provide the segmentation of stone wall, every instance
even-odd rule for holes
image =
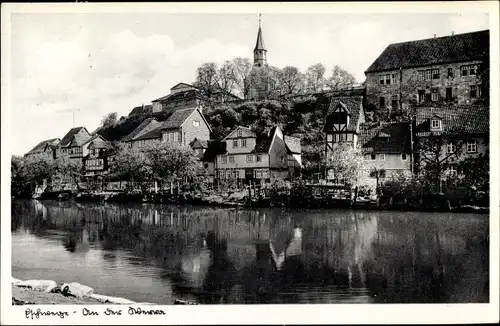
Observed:
[[[471,98],[471,90],[470,86],[479,86],[481,82],[478,74],[470,75],[468,70],[467,76],[462,76],[461,67],[464,66],[480,64],[480,61],[472,61],[458,63],[440,64],[413,68],[403,69],[401,78],[399,70],[395,70],[380,72],[368,73],[366,77],[366,104],[369,111],[373,110],[381,112],[391,111],[393,96],[398,102],[401,95],[402,109],[407,110],[409,105],[427,104],[432,103],[437,105],[445,103],[462,104],[469,104],[474,103],[477,99]],[[390,84],[380,84],[380,77],[389,75]],[[419,97],[419,91],[424,92],[424,104]],[[447,88],[451,88],[451,98],[447,99]],[[432,93],[434,89],[437,94],[437,100],[432,98]],[[381,107],[380,98],[385,98],[385,105]],[[433,76],[433,70],[439,69],[439,73]],[[419,72],[423,70],[424,80],[420,79],[421,73]],[[426,71],[431,70],[429,79]],[[399,101],[397,105],[399,110]],[[450,71],[451,75],[447,75]]]

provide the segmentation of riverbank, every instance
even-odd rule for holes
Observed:
[[[65,283],[58,286],[55,281],[47,280],[31,280],[23,281],[13,278],[12,281],[12,305],[44,304],[61,304],[65,305],[84,304],[153,304],[151,303],[139,303],[123,298],[101,295],[93,293],[93,289],[87,286],[76,283]]]

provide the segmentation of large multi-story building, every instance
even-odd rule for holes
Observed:
[[[158,123],[153,120],[139,126],[133,131],[131,135],[126,137],[124,141],[129,144],[133,148],[140,148],[158,141],[175,143],[186,146],[192,143],[194,139],[203,140],[208,140],[210,136],[211,128],[203,115],[198,108],[185,108],[174,111],[166,121]]]
[[[75,127],[70,130],[62,139],[59,143],[57,149],[57,157],[67,156],[71,159],[75,159],[81,160],[86,154],[84,152],[86,148],[85,146],[92,137],[89,133],[85,127]]]
[[[415,129],[415,135],[416,149],[415,153],[416,161],[416,173],[422,173],[427,164],[433,164],[432,168],[437,178],[446,179],[451,176],[460,176],[465,174],[469,171],[460,171],[460,163],[469,158],[476,158],[481,155],[487,154],[489,150],[489,108],[482,105],[458,105],[444,108],[426,107],[419,108],[416,114]],[[434,141],[428,141],[430,137]]]
[[[472,104],[478,100],[485,91],[482,86],[482,75],[486,68],[489,49],[489,30],[476,32],[391,44],[384,50],[365,72],[366,78],[366,109],[370,111],[379,111],[384,112],[401,109],[406,110],[412,106],[429,105],[436,106],[443,103],[454,104]]]
[[[249,128],[241,126],[238,126],[222,140],[226,145],[226,149],[224,153],[216,156],[215,166],[217,174],[217,178],[221,180],[237,180],[247,182],[270,182],[277,180],[290,179],[297,175],[296,168],[301,167],[300,140],[293,137],[284,136],[279,127],[274,127],[267,133],[258,134]]]

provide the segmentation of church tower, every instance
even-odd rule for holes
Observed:
[[[267,51],[265,47],[262,35],[261,22],[261,16],[259,13],[259,26],[257,38],[256,45],[254,49],[254,66],[259,67],[263,67],[267,65]]]

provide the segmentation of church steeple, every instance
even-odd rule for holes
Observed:
[[[261,14],[259,14],[259,26],[257,38],[256,45],[254,49],[254,66],[261,67],[266,65],[267,63],[267,51],[265,47],[262,35],[261,20]]]

